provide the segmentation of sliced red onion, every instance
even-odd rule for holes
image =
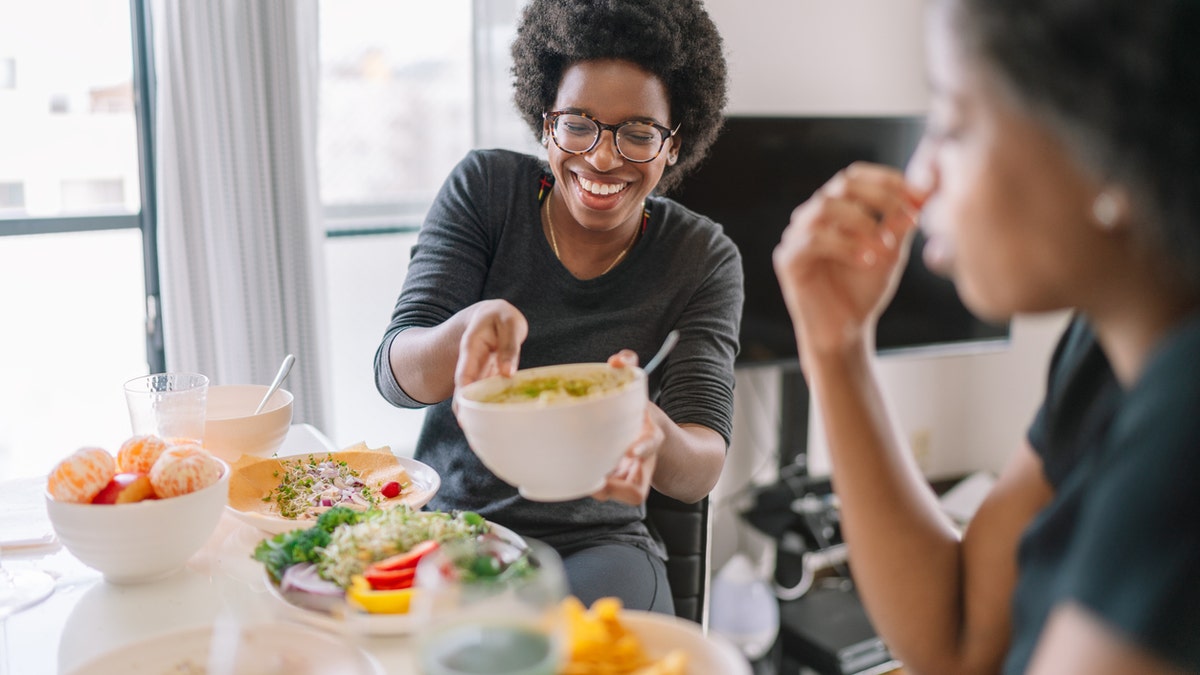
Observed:
[[[318,576],[314,565],[310,563],[301,563],[290,567],[285,571],[280,586],[281,593],[292,604],[309,609],[322,612],[334,612],[344,605],[345,600],[342,589],[335,584]]]
[[[317,595],[342,597],[344,593],[343,589],[333,582],[320,577],[316,566],[312,563],[300,563],[286,568],[280,583],[281,590],[297,590]]]

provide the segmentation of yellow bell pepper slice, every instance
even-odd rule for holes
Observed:
[[[356,606],[369,613],[382,614],[403,614],[408,612],[413,592],[413,588],[394,590],[373,590],[365,578],[361,575],[354,575],[351,579],[351,584],[346,593],[347,599],[351,605]]]

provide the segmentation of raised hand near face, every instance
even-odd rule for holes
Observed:
[[[791,220],[773,254],[773,264],[800,343],[801,353],[821,353],[862,344],[871,345],[875,321],[891,298],[907,256],[909,235],[913,232],[923,196],[906,183],[900,171],[880,165],[856,163],[841,171],[792,213]]]

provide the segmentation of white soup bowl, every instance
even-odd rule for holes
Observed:
[[[647,377],[641,368],[614,368],[604,363],[573,363],[520,370],[511,378],[499,376],[477,381],[455,392],[458,420],[470,446],[486,467],[504,481],[518,488],[521,495],[533,501],[565,501],[584,497],[602,488],[606,477],[642,431],[648,400]],[[588,395],[489,403],[488,399],[510,387],[538,378],[599,378],[616,376],[621,382]]]
[[[248,384],[244,385],[209,385],[203,446],[214,455],[232,464],[243,455],[270,457],[281,447],[287,436],[293,417],[294,395],[285,389],[277,389],[259,414],[253,414],[268,389],[267,385]]]

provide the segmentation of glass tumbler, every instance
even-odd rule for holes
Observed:
[[[177,438],[203,441],[209,378],[203,374],[165,372],[131,379],[125,383],[124,388],[133,435],[154,435],[164,439]]]
[[[554,675],[563,661],[565,631],[560,610],[567,588],[561,559],[549,545],[531,540],[522,545],[499,538],[486,536],[475,540],[447,543],[421,560],[416,571],[413,612],[423,627],[417,635],[418,668],[426,675]]]

